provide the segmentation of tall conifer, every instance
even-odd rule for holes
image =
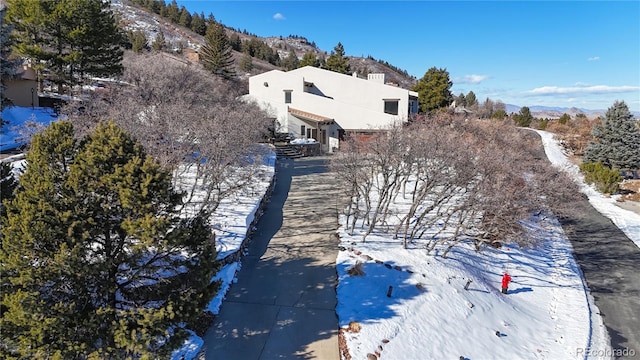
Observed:
[[[585,162],[599,162],[612,169],[623,171],[636,171],[640,169],[640,130],[638,121],[634,119],[628,107],[624,101],[616,101],[607,111],[604,119],[601,125],[594,126],[592,132],[593,140],[588,144],[584,156]]]
[[[205,214],[183,219],[175,210],[182,197],[171,187],[171,175],[146,155],[141,146],[113,124],[102,124],[82,141],[75,140],[70,122],[53,123],[43,134],[34,136],[27,158],[28,165],[14,199],[6,203],[7,216],[3,217],[0,278],[2,315],[0,322],[3,338],[0,350],[1,358],[95,358],[114,359],[137,358],[167,358],[173,349],[181,345],[187,334],[180,326],[193,320],[203,309],[217,291],[218,284],[209,282],[215,271],[215,248]]]
[[[210,23],[207,28],[207,32],[205,36],[205,43],[201,48],[199,53],[200,61],[206,69],[217,75],[219,75],[225,78],[230,78],[235,76],[234,61],[232,55],[232,49],[228,38],[222,25],[218,23]]]

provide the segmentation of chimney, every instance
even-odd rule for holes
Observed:
[[[385,74],[383,73],[376,73],[372,74],[368,74],[368,80],[378,83],[383,84],[385,84]]]

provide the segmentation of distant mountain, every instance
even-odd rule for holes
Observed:
[[[603,117],[606,113],[607,109],[590,109],[571,107],[556,107],[533,105],[535,106],[528,106],[533,116],[540,118],[560,118],[565,113],[573,117],[579,114],[584,114],[590,119],[594,119],[598,117]],[[520,112],[521,106],[510,104],[506,104],[506,110],[507,114]],[[640,112],[635,111],[631,111],[631,113],[636,119],[640,119]]]

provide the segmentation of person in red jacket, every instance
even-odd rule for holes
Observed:
[[[511,276],[507,273],[505,272],[502,278],[502,292],[503,294],[507,294],[509,282],[512,280]]]

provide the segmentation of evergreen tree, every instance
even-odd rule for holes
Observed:
[[[326,69],[329,70],[340,73],[347,74],[351,71],[348,62],[348,57],[346,59],[343,45],[339,42],[334,48],[330,55],[326,61]]]
[[[244,52],[241,60],[239,66],[241,70],[248,72],[252,70],[253,68],[253,59],[249,53],[248,52]]]
[[[584,154],[584,162],[599,162],[611,169],[615,169],[621,171],[637,171],[640,167],[640,129],[637,121],[633,117],[624,101],[616,101],[607,111],[601,125],[595,125],[592,130],[592,135],[593,139],[588,145]]]
[[[68,0],[73,2],[73,15],[75,28],[70,32],[71,46],[78,46],[80,54],[77,65],[69,61],[71,68],[76,67],[81,79],[86,75],[100,77],[108,77],[121,74],[123,69],[122,65],[124,34],[120,31],[117,20],[111,10],[108,2],[92,0]],[[83,29],[82,34],[76,35],[78,26]],[[70,72],[69,77],[73,79],[74,74]]]
[[[180,10],[179,23],[180,25],[184,27],[189,28],[191,27],[192,16],[184,6],[182,6]]]
[[[299,67],[309,66],[318,67],[320,66],[320,62],[316,56],[313,52],[306,52],[303,57],[299,63]]]
[[[12,199],[14,192],[17,187],[18,183],[13,175],[12,168],[12,164],[3,162],[0,165],[0,216],[5,216],[5,209],[4,202]],[[1,234],[0,237],[1,240]]]
[[[568,123],[570,119],[570,117],[567,113],[563,113],[563,115],[558,119],[559,123],[564,125]]]
[[[12,47],[14,43],[13,39],[11,35],[12,26],[7,25],[5,22],[5,13],[6,9],[1,9],[0,12],[0,112],[7,106],[12,104],[11,99],[5,97],[5,80],[14,76],[19,64],[18,60],[10,58],[12,51]],[[0,117],[0,127],[5,123]]]
[[[521,108],[519,113],[514,115],[514,120],[516,125],[518,126],[525,127],[529,127],[532,121],[533,121],[533,117],[528,107],[525,106]]]
[[[290,70],[297,69],[299,66],[300,62],[298,58],[293,51],[290,51],[287,57],[283,60],[282,60],[281,64],[284,69],[288,71]]]
[[[209,283],[214,272],[215,247],[203,213],[189,219],[181,219],[176,209],[182,198],[171,186],[171,175],[146,155],[141,146],[113,124],[101,124],[82,141],[75,141],[71,123],[57,122],[33,138],[26,160],[28,165],[13,200],[5,203],[7,214],[2,220],[2,242],[0,252],[0,284],[2,291],[0,325],[3,337],[0,349],[4,358],[83,359],[167,358],[173,349],[181,345],[187,333],[180,326],[193,320],[203,309],[217,291],[218,283]]]
[[[420,112],[428,112],[447,107],[452,103],[453,96],[450,90],[452,83],[450,80],[448,71],[445,69],[439,69],[435,67],[431,67],[425,74],[414,86],[412,90],[419,93]]]
[[[192,17],[191,23],[191,27],[192,31],[193,31],[200,35],[205,35],[206,31],[206,26],[204,17],[196,13],[194,13]]]
[[[467,108],[472,109],[477,109],[478,105],[478,101],[474,92],[473,91],[469,91],[465,98],[466,106]]]
[[[234,63],[232,55],[232,49],[222,24],[215,23],[208,26],[207,33],[205,36],[205,43],[200,50],[200,61],[206,69],[225,78],[230,78],[235,76]]]
[[[152,48],[157,51],[161,51],[165,49],[167,46],[165,38],[163,32],[159,30],[155,40],[154,41],[152,45]]]
[[[170,4],[167,7],[167,12],[166,16],[170,21],[174,23],[178,23],[179,21],[180,14],[179,13],[179,9],[176,0],[172,0]]]
[[[466,105],[466,99],[464,94],[462,93],[461,93],[455,98],[456,104],[456,106],[465,107]]]
[[[243,51],[242,48],[242,42],[238,34],[234,33],[229,37],[229,42],[233,50],[239,51]]]
[[[52,1],[8,0],[7,21],[15,26],[17,40],[15,48],[20,55],[30,58],[35,63],[45,62],[60,90],[62,85],[77,83],[78,74],[81,78],[86,75],[106,77],[121,73],[123,52],[121,46],[124,40],[110,7],[110,3],[99,0],[68,0]]]
[[[144,32],[140,31],[141,30],[137,30],[133,32],[130,32],[129,36],[131,44],[132,44],[132,51],[139,53],[148,48],[148,41]]]

